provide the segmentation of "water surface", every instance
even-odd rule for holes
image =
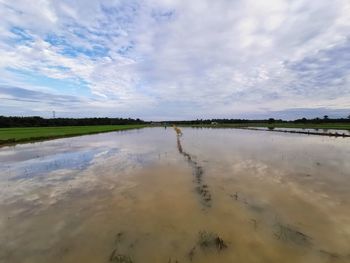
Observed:
[[[0,148],[0,262],[54,262],[269,262],[350,262],[350,162],[350,140],[346,138],[336,138],[232,129],[182,129],[183,135],[177,139],[174,129],[146,128],[141,130],[125,131],[78,137]]]
[[[324,129],[316,128],[318,129],[306,128],[285,128],[271,127],[273,128],[265,127],[248,127],[250,128],[258,130],[280,131],[293,132],[304,132],[324,134],[333,135],[337,135],[339,136],[344,135],[349,136],[350,134],[350,130],[342,129]]]

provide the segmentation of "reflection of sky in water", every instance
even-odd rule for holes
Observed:
[[[5,253],[3,258],[0,251],[0,262],[4,258],[6,262],[106,262],[112,251],[116,233],[125,233],[127,239],[134,234],[138,241],[130,252],[141,259],[133,262],[139,262],[155,253],[164,255],[162,262],[167,262],[177,243],[176,252],[186,256],[193,245],[193,241],[200,230],[214,231],[222,236],[229,246],[225,253],[214,253],[219,258],[195,259],[196,262],[249,262],[235,257],[251,254],[252,244],[260,244],[254,247],[254,258],[251,262],[256,262],[265,257],[265,262],[304,262],[307,243],[298,233],[305,233],[315,245],[307,251],[318,259],[306,259],[308,263],[329,262],[318,260],[320,249],[347,256],[349,252],[347,245],[350,235],[347,231],[349,224],[349,201],[350,139],[338,138],[230,129],[199,129],[183,128],[182,147],[204,171],[203,179],[213,197],[212,208],[203,209],[190,165],[177,149],[175,132],[171,129],[149,128],[141,130],[77,137],[1,148],[0,153],[0,246]],[[276,233],[286,239],[290,239],[294,242],[283,245],[286,240],[276,240]],[[230,260],[222,260],[218,256],[230,256]],[[272,254],[266,257],[269,250]]]
[[[54,171],[64,169],[83,170],[87,168],[95,157],[103,154],[103,156],[107,157],[118,152],[117,148],[106,151],[101,148],[94,149],[74,152],[62,153],[27,160],[10,165],[6,167],[5,165],[0,166],[2,170],[7,168],[9,175],[9,180],[18,180],[27,178],[28,179],[34,177],[42,176]]]
[[[139,131],[132,131],[102,134],[61,139],[49,141],[0,148],[0,169],[1,173],[0,182],[0,186],[2,190],[0,194],[0,205],[2,201],[11,202],[18,200],[30,200],[27,195],[31,196],[41,189],[49,188],[53,195],[60,194],[64,194],[63,188],[74,187],[86,191],[95,187],[99,184],[100,179],[107,171],[117,176],[130,170],[148,166],[158,161],[162,154],[164,155],[165,149],[169,150],[174,138],[171,129],[164,134],[163,130],[158,130],[144,129],[141,135]],[[162,137],[156,135],[158,132],[164,135]],[[155,136],[153,140],[149,139]]]

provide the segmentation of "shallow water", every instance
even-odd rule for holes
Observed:
[[[125,131],[71,138],[0,148],[0,262],[65,262],[270,262],[350,262],[350,140],[346,138],[337,138],[233,129],[183,129],[183,134],[178,141],[173,128],[147,128],[140,130]]]
[[[299,128],[277,128],[259,127],[248,127],[258,130],[267,130],[272,131],[270,130],[278,131],[303,132],[318,133],[322,134],[341,135],[350,135],[350,130],[332,129],[321,129]]]

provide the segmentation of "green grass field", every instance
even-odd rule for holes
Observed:
[[[49,139],[68,137],[82,135],[99,133],[131,129],[142,128],[147,125],[101,125],[99,126],[75,126],[53,127],[41,127],[7,128],[0,128],[0,144],[7,144],[25,142],[35,141]]]

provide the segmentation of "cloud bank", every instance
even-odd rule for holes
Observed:
[[[60,116],[128,116],[149,119],[182,119],[220,117],[231,118],[282,116],[288,118],[301,117],[301,114],[313,116],[326,112],[339,116],[350,110],[350,2],[346,0],[325,1],[289,0],[276,0],[264,1],[242,0],[235,1],[223,0],[212,1],[206,0],[183,1],[179,0],[122,0],[60,1],[39,0],[32,4],[24,0],[7,1],[0,0],[0,109],[2,114],[49,116],[53,109]]]

